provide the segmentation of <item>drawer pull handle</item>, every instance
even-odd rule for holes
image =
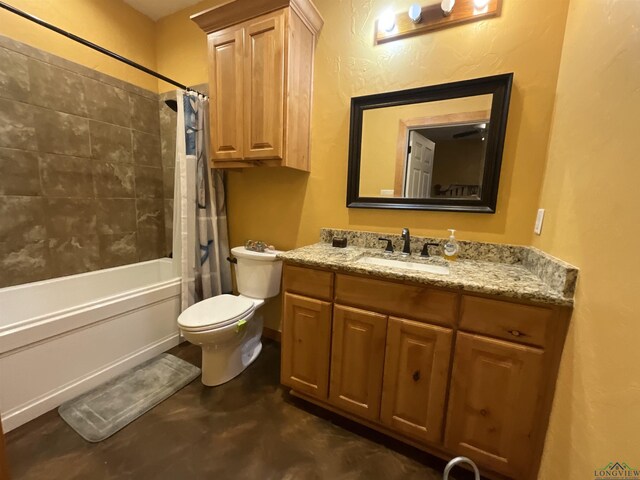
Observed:
[[[512,330],[508,332],[512,334],[512,335],[516,337],[519,337],[523,334],[520,331],[516,330]]]
[[[417,382],[418,381],[420,380],[420,371],[418,370],[414,372],[412,376],[413,380]]]

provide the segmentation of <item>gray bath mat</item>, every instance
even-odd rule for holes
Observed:
[[[60,415],[77,433],[90,442],[102,441],[121,429],[140,416],[178,391],[200,375],[200,369],[170,354],[162,354],[146,362],[97,387],[83,395],[61,405],[58,411]]]

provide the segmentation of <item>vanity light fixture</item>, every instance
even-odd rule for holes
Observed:
[[[428,33],[438,30],[501,15],[502,0],[430,0],[429,4],[421,7],[420,0],[412,0],[408,9],[395,14],[392,8],[383,10],[375,22],[374,40],[376,44],[380,44]]]
[[[448,17],[451,13],[455,5],[455,0],[442,0],[441,5],[442,12],[443,16]]]
[[[408,10],[408,15],[411,20],[414,24],[420,23],[422,19],[422,9],[419,4],[416,3],[412,3]],[[446,1],[448,0],[444,0],[442,1]]]
[[[395,13],[390,9],[388,9],[383,12],[378,21],[380,29],[385,32],[389,33],[393,31],[395,27]]]

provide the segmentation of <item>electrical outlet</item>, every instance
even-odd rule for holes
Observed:
[[[545,212],[545,209],[539,209],[537,215],[534,229],[534,233],[540,236],[542,229]]]

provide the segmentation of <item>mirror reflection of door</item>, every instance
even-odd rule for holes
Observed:
[[[432,176],[435,152],[435,143],[414,130],[410,130],[409,135],[408,153],[405,172],[404,185],[404,197],[409,198],[430,198]]]

